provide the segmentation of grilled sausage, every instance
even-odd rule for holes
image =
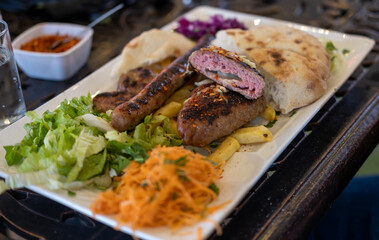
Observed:
[[[122,74],[119,79],[117,91],[100,93],[94,97],[93,102],[94,109],[98,112],[105,112],[109,110],[112,110],[119,105],[129,100],[142,90],[146,85],[152,81],[152,80],[157,74],[152,71],[148,68],[142,67],[134,69],[125,74]]]
[[[240,93],[249,99],[255,99],[261,96],[264,86],[264,81],[263,77],[255,68],[255,64],[251,62],[247,59],[232,52],[211,45],[210,47],[199,50],[195,52],[190,56],[189,61],[194,68],[209,78],[229,89]]]
[[[120,76],[118,83],[117,91],[122,92],[127,92],[131,94],[131,95],[135,95],[141,91],[146,85],[152,81],[152,80],[157,74],[148,67],[138,67],[138,68],[130,70],[129,72]]]
[[[105,112],[109,110],[112,110],[119,105],[127,101],[133,97],[135,95],[130,95],[129,93],[123,92],[113,91],[115,92],[104,92],[97,95],[93,98],[93,106],[96,111],[100,113]]]
[[[217,139],[228,135],[245,124],[251,121],[260,115],[265,110],[266,102],[263,96],[257,99],[253,100],[248,99],[236,92],[226,90],[226,88],[215,83],[211,83],[200,86],[193,90],[189,99],[185,102],[183,107],[178,115],[177,125],[178,133],[184,139],[184,143],[188,145],[199,146],[205,146]]]
[[[200,41],[195,47],[182,56],[178,58],[157,76],[138,94],[127,102],[124,103],[117,106],[112,113],[111,118],[112,126],[119,131],[123,131],[132,129],[148,115],[161,106],[178,88],[182,86],[189,77],[189,73],[187,70],[189,56],[192,52],[208,45],[211,40],[211,37],[207,36]]]

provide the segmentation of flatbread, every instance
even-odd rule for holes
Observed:
[[[316,60],[307,58],[292,51],[272,48],[257,48],[249,51],[249,56],[254,59],[258,59],[258,69],[265,77],[266,86],[263,90],[263,93],[271,106],[275,109],[285,114],[297,108],[310,104],[323,95],[327,87],[326,76],[323,75],[323,71],[319,71],[317,67],[319,65]]]
[[[165,59],[171,56],[179,57],[196,45],[195,43],[182,35],[174,32],[169,32],[156,29],[152,29],[145,32],[133,39],[125,46],[122,52],[120,60],[115,64],[112,70],[112,76],[117,76],[118,78],[121,74],[126,73],[130,70],[142,66],[147,66]]]
[[[266,84],[264,91],[264,95],[271,106],[285,114],[295,109],[309,104],[317,100],[326,92],[330,66],[330,57],[321,43],[314,37],[302,31],[289,27],[267,26],[261,26],[246,30],[234,29],[219,31],[214,42],[213,40],[212,44],[246,56],[256,63],[258,70],[264,75]]]

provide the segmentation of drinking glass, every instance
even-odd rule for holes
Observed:
[[[20,79],[15,61],[9,32],[8,27],[6,22],[0,19],[0,130],[4,128],[20,118],[24,115],[26,111],[24,99],[21,87]]]

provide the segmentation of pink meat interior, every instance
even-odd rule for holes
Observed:
[[[233,91],[239,92],[241,94],[250,99],[256,99],[262,95],[262,91],[264,87],[264,81],[263,77],[254,70],[247,66],[242,63],[235,61],[224,56],[213,52],[205,51],[196,51],[190,58],[190,62],[198,71],[220,84]],[[230,74],[238,77],[239,80],[229,79],[225,78],[214,72],[221,72],[225,74]]]

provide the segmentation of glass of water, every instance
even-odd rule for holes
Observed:
[[[22,91],[21,86],[20,80],[14,56],[9,32],[8,27],[6,22],[0,19],[0,130],[4,128],[20,118],[24,115],[26,111],[24,99]]]

